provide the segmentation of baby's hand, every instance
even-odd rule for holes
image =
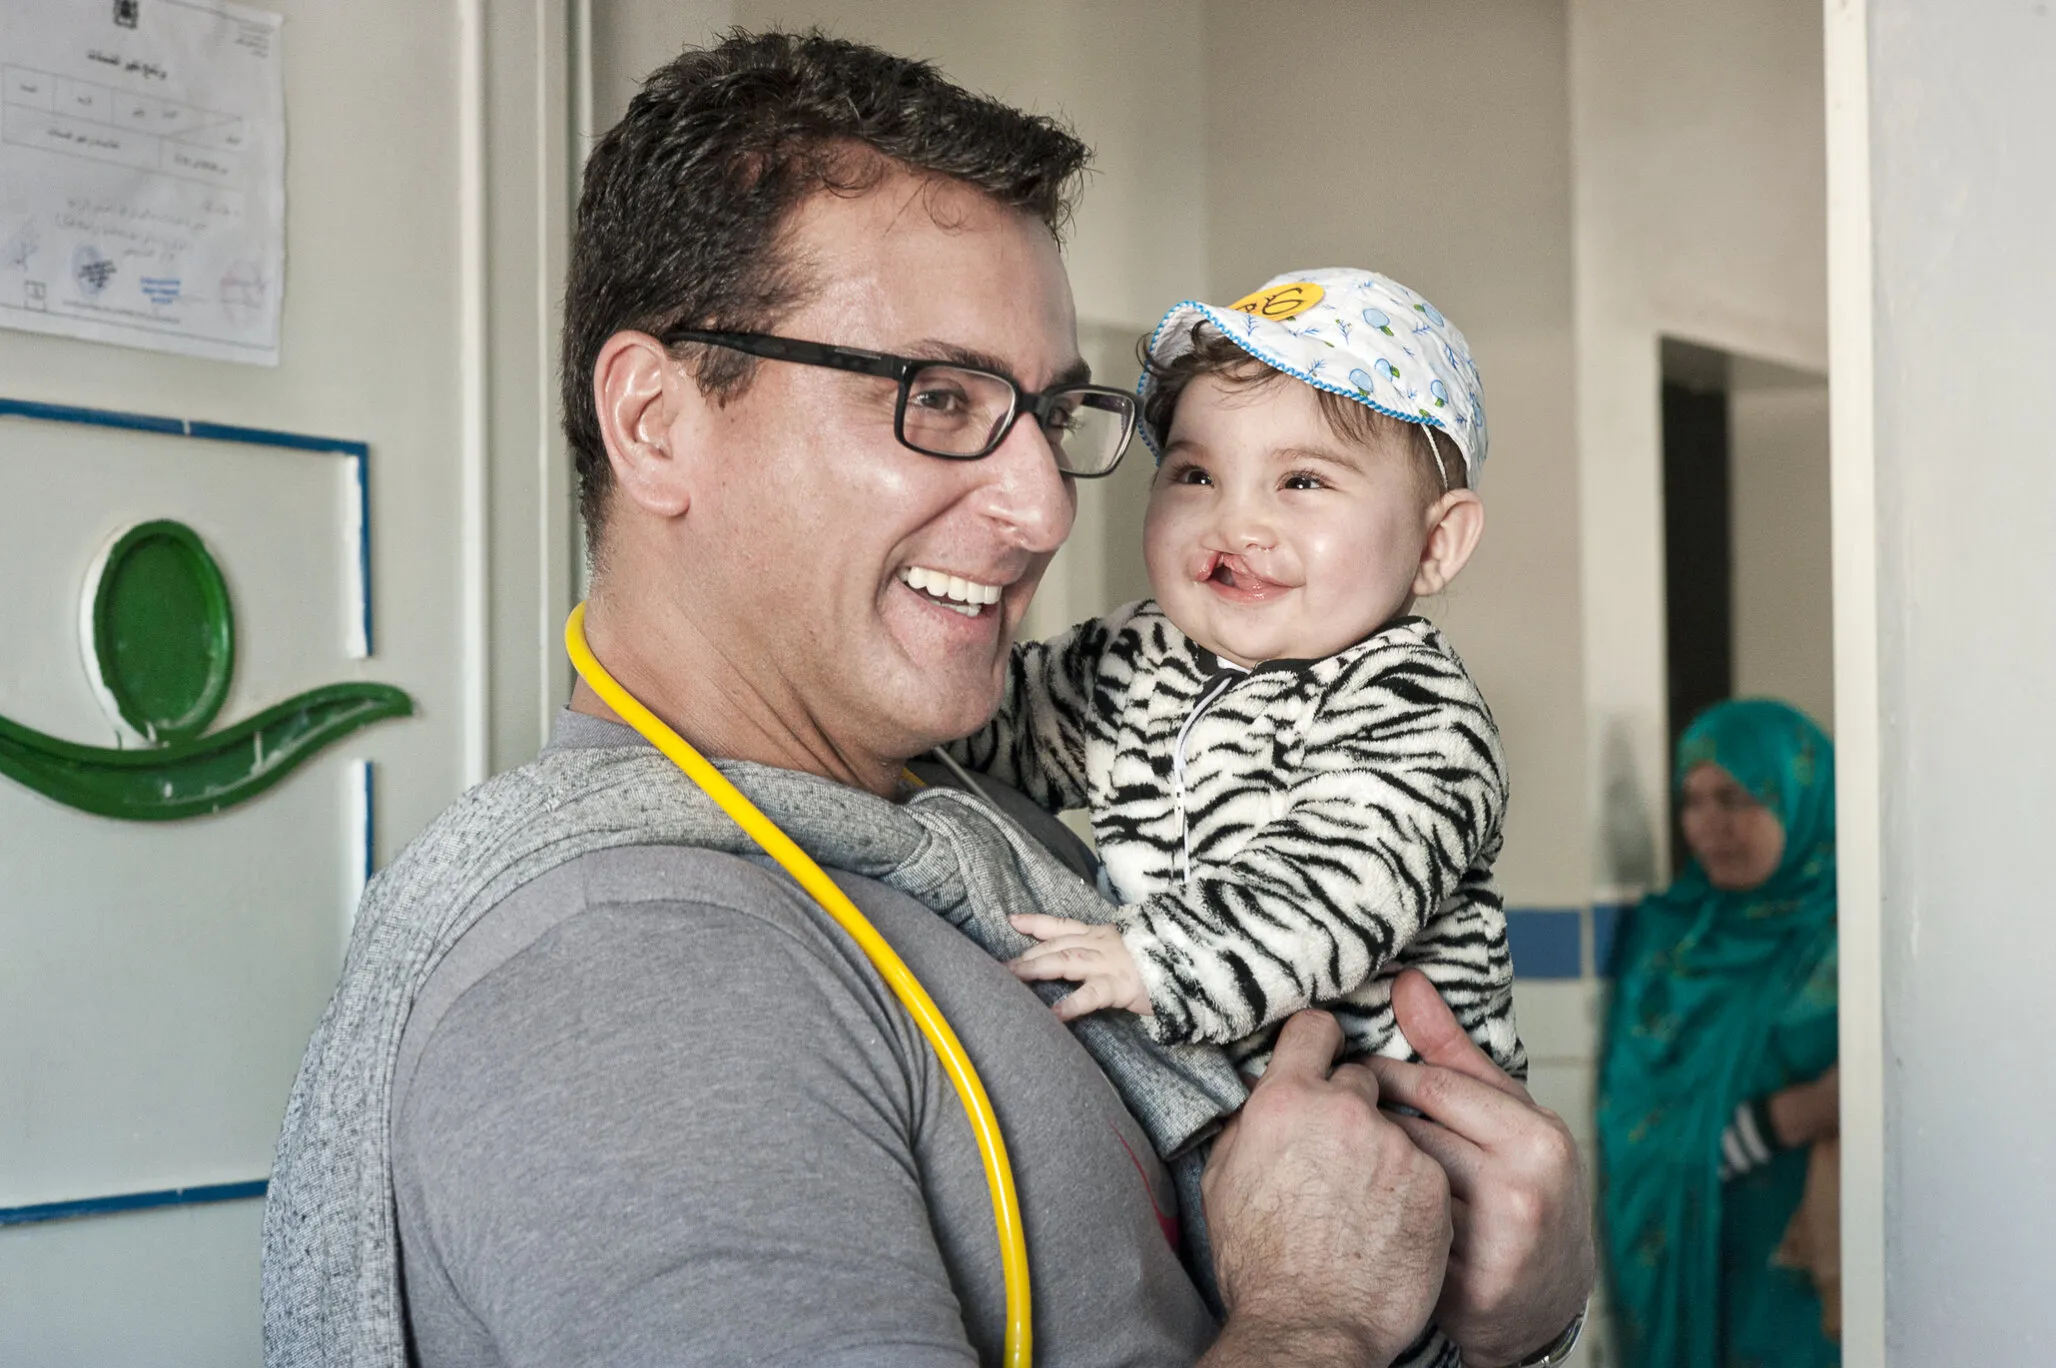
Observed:
[[[1152,1010],[1137,965],[1115,928],[1039,914],[1024,914],[1009,918],[1014,929],[1041,942],[1007,965],[1023,981],[1066,980],[1078,983],[1078,989],[1052,1005],[1057,1017],[1067,1022],[1102,1009],[1118,1008],[1149,1016]]]

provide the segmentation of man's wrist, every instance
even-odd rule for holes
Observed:
[[[1550,1342],[1526,1356],[1497,1368],[1552,1368],[1566,1362],[1581,1337],[1589,1309],[1589,1301],[1585,1307],[1581,1307],[1570,1323]],[[1467,1360],[1464,1368],[1473,1368]]]
[[[1239,1368],[1288,1363],[1298,1368],[1386,1368],[1406,1346],[1384,1344],[1371,1332],[1354,1326],[1309,1324],[1284,1317],[1275,1318],[1237,1311],[1231,1317],[1198,1368]]]

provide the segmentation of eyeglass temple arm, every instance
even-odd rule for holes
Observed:
[[[681,329],[667,333],[664,340],[669,344],[688,341],[724,347],[767,358],[820,366],[898,380],[906,364],[896,358],[859,349],[753,333],[715,332]]]

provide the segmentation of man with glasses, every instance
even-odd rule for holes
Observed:
[[[1134,434],[1133,396],[1089,383],[1056,239],[1086,149],[1055,124],[967,94],[922,65],[821,36],[737,35],[657,71],[588,161],[566,301],[563,401],[594,563],[587,638],[619,683],[705,754],[835,781],[811,819],[826,829],[906,796],[909,761],[983,723],[1000,697],[1015,629],[1075,513],[1076,480],[1109,473]],[[585,853],[501,895],[404,994],[397,1041],[347,1046],[390,1099],[390,1172],[401,1286],[382,1288],[377,1257],[331,1262],[338,1241],[394,1239],[376,1198],[307,1197],[315,1050],[289,1116],[267,1229],[267,1338],[273,1363],[319,1362],[399,1341],[382,1319],[404,1314],[404,1343],[426,1365],[722,1363],[952,1364],[997,1360],[1004,1321],[993,1217],[969,1128],[927,1045],[818,905],[758,861],[672,843]],[[1449,1122],[1466,1161],[1447,1173],[1377,1111],[1377,1081],[1361,1067],[1330,1068],[1340,1033],[1319,1013],[1289,1023],[1266,1079],[1214,1152],[1206,1206],[1229,1315],[1216,1326],[1175,1255],[1176,1201],[1135,1120],[1051,1013],[997,964],[898,886],[830,869],[944,1008],[990,1090],[1013,1159],[1034,1279],[1036,1350],[1041,1363],[1389,1364],[1433,1315],[1478,1366],[1545,1360],[1590,1290],[1590,1251],[1576,1160],[1561,1123],[1476,1062],[1430,989],[1407,1025],[1432,1060],[1420,1105]],[[645,745],[582,684],[550,745],[560,755]],[[481,817],[462,836],[475,849],[496,839]],[[310,1285],[306,1265],[352,1270]],[[324,1020],[330,1052],[349,1012]]]

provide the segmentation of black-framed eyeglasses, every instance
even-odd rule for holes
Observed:
[[[917,453],[946,459],[975,460],[997,450],[1021,414],[1030,414],[1044,431],[1063,473],[1080,478],[1098,478],[1113,472],[1134,434],[1139,416],[1136,397],[1122,390],[1087,384],[1056,385],[1037,393],[1025,393],[1013,379],[999,372],[950,362],[913,358],[760,333],[675,329],[662,335],[666,346],[687,342],[722,347],[761,357],[895,380],[899,386],[893,425],[897,440]]]

